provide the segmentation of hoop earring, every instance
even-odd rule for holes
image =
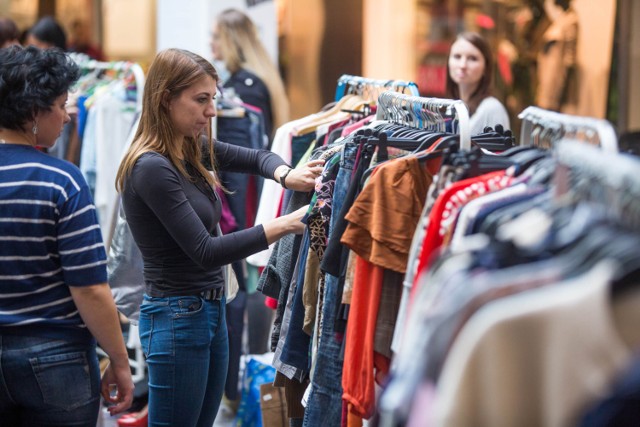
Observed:
[[[33,127],[32,128],[32,133],[35,135],[37,135],[38,131],[38,127],[37,123],[34,123]]]

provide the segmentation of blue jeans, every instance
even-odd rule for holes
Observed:
[[[47,338],[12,335],[0,335],[0,426],[79,426],[94,427],[97,423],[100,401],[100,373],[95,344],[77,343]]]
[[[310,339],[309,335],[303,331],[303,326],[305,314],[305,309],[302,298],[304,285],[304,279],[306,268],[306,264],[310,243],[309,231],[307,229],[304,234],[298,258],[297,271],[293,272],[296,276],[296,287],[291,310],[287,332],[280,357],[281,361],[301,371],[308,372],[310,367],[309,353]]]
[[[334,327],[341,301],[340,279],[330,274],[326,274],[321,320],[321,331],[316,358],[316,363],[311,384],[311,390],[305,411],[304,426],[340,426],[342,413],[342,384],[341,386],[343,358],[341,351],[342,342],[337,340]],[[342,207],[349,185],[357,151],[357,144],[346,143],[341,161],[341,166],[336,179],[333,197],[332,215],[330,225],[330,233],[334,226],[335,220]]]
[[[141,306],[139,326],[141,344],[146,358],[149,374],[149,426],[185,426],[212,427],[221,401],[227,373],[229,352],[227,330],[225,318],[225,300],[207,301],[197,296],[182,296],[158,298],[145,295]]]

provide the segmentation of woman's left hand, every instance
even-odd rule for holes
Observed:
[[[296,191],[309,191],[314,190],[316,178],[322,174],[324,167],[325,160],[314,160],[308,162],[302,166],[291,170],[286,176],[285,183],[286,188]],[[280,178],[287,169],[281,171],[279,167],[275,172],[279,182]]]

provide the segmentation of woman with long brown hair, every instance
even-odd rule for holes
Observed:
[[[223,273],[221,267],[261,250],[287,234],[303,232],[304,224],[300,221],[306,212],[306,207],[266,223],[222,236],[217,233],[222,207],[214,188],[220,185],[216,170],[229,170],[260,175],[277,181],[286,188],[301,191],[310,191],[322,170],[322,161],[312,162],[293,170],[277,155],[268,151],[251,149],[213,140],[210,135],[210,119],[216,115],[214,101],[217,92],[218,73],[210,63],[196,54],[181,49],[169,49],[159,53],[150,67],[145,85],[140,123],[133,141],[119,168],[116,185],[120,192],[127,221],[144,262],[145,295],[140,309],[139,332],[149,372],[149,425],[192,426],[210,427],[213,423],[221,400],[228,367],[228,346]]]
[[[451,47],[447,64],[447,96],[452,99],[460,99],[467,105],[471,118],[471,135],[482,133],[486,125],[493,128],[500,123],[505,129],[511,128],[507,111],[501,102],[491,94],[493,71],[493,57],[489,46],[485,39],[479,34],[474,32],[467,32],[459,34]]]

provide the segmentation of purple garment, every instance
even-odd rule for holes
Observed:
[[[220,226],[223,234],[227,234],[234,231],[238,228],[236,220],[230,208],[229,203],[226,197],[225,193],[218,188],[216,191],[221,201],[222,210],[221,211]]]

